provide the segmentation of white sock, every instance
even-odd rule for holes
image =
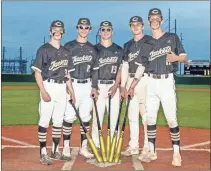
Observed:
[[[64,140],[64,147],[69,147],[69,140]]]
[[[176,152],[179,153],[180,149],[181,148],[177,145],[173,145],[173,149],[175,153]]]
[[[44,146],[41,150],[41,154],[47,154],[46,146],[45,148]]]
[[[154,144],[151,142],[149,142],[149,148],[151,152],[154,152]]]

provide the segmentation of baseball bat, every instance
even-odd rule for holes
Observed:
[[[106,146],[107,158],[109,158],[110,152],[111,140],[110,125],[110,113],[111,101],[111,97],[109,94],[109,99],[108,114],[108,119],[107,134],[107,141]]]
[[[96,115],[97,119],[98,130],[99,136],[100,146],[102,158],[105,163],[107,160],[105,148],[104,142],[102,134],[102,131],[99,118],[97,107],[96,102],[97,101],[93,98],[95,110]]]
[[[98,152],[97,148],[96,147],[96,146],[93,141],[89,135],[87,130],[83,123],[79,114],[75,106],[71,101],[70,99],[69,101],[70,103],[74,109],[78,118],[79,118],[79,120],[84,131],[86,136],[91,149],[92,149],[93,152],[96,159],[98,163],[102,162],[102,159]]]
[[[123,123],[122,128],[119,139],[117,144],[117,148],[114,159],[114,162],[117,163],[119,162],[120,154],[122,148],[124,135],[124,131],[126,123],[126,120],[128,112],[130,102],[131,98],[132,97],[128,96],[128,104],[127,102],[126,110]]]
[[[107,161],[112,162],[113,161],[115,149],[117,140],[118,129],[119,123],[121,112],[123,101],[123,100],[122,98],[120,105],[118,117],[116,125],[114,134],[112,140],[111,147],[111,151],[110,153],[109,160]]]

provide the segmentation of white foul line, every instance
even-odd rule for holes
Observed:
[[[21,145],[32,146],[34,145],[30,144],[29,144],[18,140],[9,138],[2,136],[1,138],[6,141],[13,142]]]
[[[77,156],[79,151],[79,147],[74,147],[75,148],[72,148],[71,155],[71,159],[72,160],[65,162],[61,170],[71,170]]]
[[[208,142],[199,143],[190,145],[183,146],[180,148],[187,149],[185,148],[190,148],[199,146],[206,145],[210,144],[210,141],[206,141]]]

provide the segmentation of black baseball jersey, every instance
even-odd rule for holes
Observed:
[[[173,33],[168,33],[168,32],[158,39],[155,39],[153,38],[147,42],[152,45],[151,49],[149,53],[149,63],[148,72],[151,73],[158,74],[162,74],[173,73],[178,71],[178,62],[171,62],[173,63],[166,62],[167,53],[170,51],[174,52],[177,55],[185,54],[185,51],[177,34]]]
[[[101,43],[98,43],[96,46],[96,47],[98,54],[99,67],[98,78],[100,80],[115,80],[116,78],[117,73],[122,62],[123,53],[123,49],[121,47],[114,43],[112,43],[112,45],[108,47],[103,46]]]
[[[74,67],[71,59],[70,58],[68,51],[62,46],[58,49],[53,46],[49,43],[46,43],[39,48],[36,55],[36,58],[32,67],[32,69],[35,69],[41,72],[43,79],[44,80],[49,79],[62,80],[64,79],[65,81],[65,74],[66,76],[67,72],[71,72],[74,71]]]
[[[98,72],[99,67],[97,57],[97,52],[94,46],[90,42],[82,43],[77,42],[77,40],[72,40],[74,41],[67,42],[64,46],[69,52],[73,62],[74,68],[75,66],[75,71],[71,73],[71,77],[78,79],[83,79],[92,78],[92,86],[95,87],[97,86],[98,75],[97,71]]]
[[[137,69],[138,65],[134,62],[136,62],[136,58],[139,57],[139,58],[143,56],[141,54],[144,49],[142,47],[143,43],[149,39],[151,39],[151,36],[145,35],[144,36],[144,37],[138,41],[136,41],[133,39],[132,39],[128,42],[124,44],[124,51],[123,60],[127,62],[128,62],[129,66],[129,73],[135,73]],[[147,64],[148,60],[147,58],[143,58],[138,61],[141,62],[142,65],[146,67],[145,72],[147,72]]]

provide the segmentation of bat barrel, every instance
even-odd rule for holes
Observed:
[[[114,159],[114,162],[117,163],[119,162],[121,150],[123,142],[124,132],[123,130],[120,135],[120,137],[117,144],[117,148]]]
[[[110,155],[108,161],[111,162],[113,161],[115,149],[116,147],[117,135],[117,131],[115,131],[113,137],[111,146],[111,150]]]

